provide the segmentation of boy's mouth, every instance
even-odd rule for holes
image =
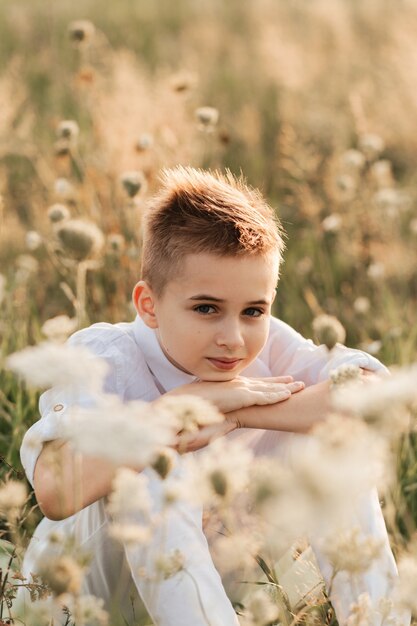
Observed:
[[[224,358],[219,359],[215,358],[210,358],[208,357],[207,359],[215,368],[223,370],[229,370],[233,369],[236,365],[242,361],[242,359]]]

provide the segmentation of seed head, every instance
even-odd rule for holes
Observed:
[[[79,134],[79,127],[76,121],[72,120],[64,120],[59,123],[56,131],[58,139],[65,139],[76,140]]]
[[[43,579],[50,588],[55,596],[59,596],[65,593],[76,594],[80,591],[83,573],[79,564],[71,557],[65,555],[58,558],[51,558],[41,566],[39,573]]]
[[[145,151],[152,147],[154,142],[153,136],[151,134],[147,133],[142,133],[144,134],[141,134],[136,143],[136,150],[140,152]]]
[[[15,519],[19,514],[19,512],[25,504],[27,497],[27,491],[25,485],[22,483],[14,480],[10,480],[2,485],[0,489],[0,517],[3,517]]]
[[[201,129],[207,131],[212,131],[216,125],[218,121],[219,117],[219,113],[217,109],[213,107],[206,106],[196,109],[195,114],[196,118],[199,123]]]
[[[210,474],[209,479],[213,489],[214,493],[222,498],[226,496],[228,489],[228,482],[226,474],[220,470],[215,470]]]
[[[365,164],[366,160],[363,154],[359,150],[353,149],[348,149],[342,156],[342,161],[346,168],[352,170],[360,170]]]
[[[47,215],[49,219],[52,223],[57,223],[66,220],[70,218],[70,212],[67,206],[63,204],[57,203],[52,205],[48,208]]]
[[[45,321],[41,328],[42,333],[51,341],[64,342],[77,328],[77,320],[73,318],[70,318],[66,315],[61,315],[51,318]]]
[[[364,296],[360,296],[353,302],[353,307],[356,313],[361,314],[366,314],[370,309],[370,302],[368,298]]]
[[[339,231],[341,227],[342,223],[342,219],[340,215],[335,213],[332,213],[325,218],[322,222],[322,227],[325,232],[335,233]]]
[[[361,375],[361,370],[357,365],[351,364],[343,364],[336,369],[330,371],[330,377],[332,385],[340,385],[359,380]]]
[[[95,26],[91,21],[87,20],[77,20],[70,23],[68,27],[68,31],[70,39],[75,43],[80,44],[85,44],[91,42],[95,34]]]
[[[185,92],[189,90],[194,87],[197,81],[195,74],[189,72],[183,71],[173,75],[170,82],[173,90],[177,92]]]
[[[174,465],[175,459],[175,455],[174,451],[168,448],[165,448],[158,453],[155,459],[152,464],[152,468],[156,471],[160,478],[164,480],[168,475],[171,471]]]
[[[109,253],[115,255],[119,255],[123,250],[125,246],[125,240],[122,235],[117,233],[113,233],[107,237],[107,246]]]
[[[184,569],[185,563],[185,558],[183,554],[180,550],[177,549],[167,554],[162,554],[156,559],[155,564],[156,570],[161,573],[164,579],[167,579],[172,577],[176,574]]]
[[[360,136],[359,141],[359,146],[361,150],[367,159],[371,161],[378,157],[380,153],[384,150],[385,144],[383,139],[379,135],[371,133],[367,133]]]
[[[316,317],[313,321],[313,330],[319,343],[326,345],[329,351],[332,350],[337,343],[344,343],[346,337],[346,333],[344,328],[337,318],[329,315],[324,314]]]
[[[65,221],[57,227],[56,234],[64,252],[74,259],[80,261],[97,254],[103,246],[104,242],[104,237],[102,231],[92,222],[80,219],[71,219]]]
[[[54,190],[57,196],[64,200],[72,200],[75,195],[75,189],[73,184],[66,178],[61,177],[57,178],[54,184]]]
[[[25,236],[26,247],[31,251],[33,251],[37,249],[41,246],[42,242],[42,238],[38,232],[36,231],[28,231]]]
[[[129,171],[122,174],[120,179],[123,187],[129,197],[132,198],[136,196],[140,191],[144,191],[147,185],[145,175],[140,171]]]

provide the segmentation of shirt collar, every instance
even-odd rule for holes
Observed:
[[[135,339],[144,356],[146,362],[150,370],[153,375],[163,388],[167,392],[182,385],[194,382],[197,378],[190,374],[185,373],[170,362],[165,355],[160,345],[155,331],[147,326],[138,315],[134,322],[134,331]]]

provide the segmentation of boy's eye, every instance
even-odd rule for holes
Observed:
[[[250,317],[259,317],[263,315],[264,311],[260,309],[254,308],[247,308],[249,309],[245,309],[244,314]]]
[[[214,312],[215,312],[215,308],[213,306],[209,305],[202,304],[195,307],[194,310],[202,314],[210,314]]]

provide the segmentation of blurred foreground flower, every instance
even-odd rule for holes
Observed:
[[[14,353],[6,358],[6,366],[20,376],[31,386],[39,388],[45,388],[55,386],[67,387],[74,391],[88,388],[94,391],[100,391],[109,367],[105,361],[95,356],[86,348],[82,346],[59,345],[54,343],[45,342],[37,346],[25,348],[21,351]]]
[[[197,396],[189,395],[183,395],[173,396],[165,395],[154,404],[161,411],[165,411],[176,420],[178,431],[183,431],[187,433],[196,432],[200,427],[224,421],[224,415],[211,403]]]
[[[377,431],[389,435],[396,435],[408,429],[410,421],[409,408],[417,402],[417,364],[410,367],[405,367],[393,372],[391,376],[380,379],[358,383],[353,382],[335,390],[331,400],[336,410],[346,411],[362,419],[367,423],[376,427]]]
[[[149,515],[151,510],[151,499],[148,487],[148,479],[145,474],[126,468],[119,468],[113,481],[112,490],[108,498],[108,502],[107,509],[115,518],[120,519],[132,513],[140,513],[145,515]]]
[[[331,536],[326,537],[326,541],[323,544],[323,551],[327,556],[336,571],[345,571],[353,575],[361,574],[369,569],[381,553],[383,542],[371,536],[362,536],[358,527],[339,531]]]
[[[270,469],[274,478],[269,487],[267,480],[258,477],[258,485],[264,484],[264,501],[260,508],[263,520],[267,523],[268,541],[279,549],[283,549],[298,538],[307,534],[319,532],[321,536],[332,533],[343,524],[349,524],[356,502],[368,491],[376,485],[383,486],[386,482],[390,467],[386,442],[379,438],[375,438],[374,434],[364,423],[354,420],[350,420],[337,416],[332,416],[315,428],[311,437],[304,439],[292,439],[288,445],[288,459],[285,465],[276,461],[270,462],[276,466]],[[252,484],[252,474],[248,483]]]
[[[166,554],[162,554],[158,556],[155,562],[155,567],[156,571],[162,575],[163,579],[167,579],[172,577],[184,569],[185,565],[185,558],[180,550],[176,549],[171,552]]]
[[[402,556],[398,561],[399,579],[396,586],[395,593],[395,600],[404,609],[411,611],[411,612],[415,618],[417,615],[417,559],[415,554],[408,553]]]
[[[56,230],[56,234],[64,253],[76,260],[81,261],[87,258],[96,255],[102,248],[104,244],[104,237],[102,231],[92,222],[80,219],[65,220],[62,224],[60,221]]]
[[[330,378],[332,385],[341,385],[350,382],[359,380],[361,376],[361,370],[358,366],[349,364],[343,364],[335,370],[330,371]]]
[[[243,621],[244,626],[267,626],[279,620],[280,610],[276,603],[273,602],[270,594],[262,590],[258,590],[251,594],[246,603],[247,613],[245,610],[244,623]]]
[[[324,314],[323,314],[316,317],[313,321],[313,330],[319,343],[326,345],[329,351],[332,350],[337,343],[344,343],[346,336],[346,331],[340,322],[336,317]]]
[[[42,333],[46,336],[48,340],[63,343],[70,335],[76,331],[78,324],[76,319],[70,318],[66,315],[61,315],[51,318],[45,321],[41,328]]]
[[[373,622],[373,618],[372,603],[368,593],[364,593],[359,595],[357,602],[351,605],[350,610],[350,614],[346,622],[346,626],[370,626]]]
[[[135,401],[124,403],[118,397],[104,394],[97,401],[97,405],[89,408],[79,407],[74,407],[63,422],[63,437],[71,441],[75,449],[85,454],[107,459],[117,465],[129,465],[135,467],[145,466],[153,461],[162,447],[173,444],[177,430],[175,418],[164,412],[160,412],[153,406],[147,402]]]
[[[240,493],[247,485],[250,467],[253,456],[252,452],[240,443],[232,440],[217,439],[206,448],[193,455],[186,458],[186,464],[187,474],[183,484],[187,496],[193,500],[205,504],[222,503],[229,502]]]
[[[37,573],[42,577],[55,596],[59,596],[65,593],[74,594],[78,594],[81,588],[83,576],[83,568],[79,565],[75,559],[70,556],[64,555],[58,557],[46,559]]]

